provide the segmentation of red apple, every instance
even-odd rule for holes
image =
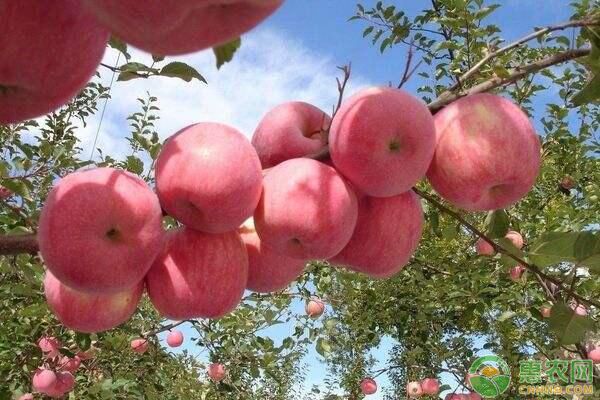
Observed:
[[[586,316],[588,315],[588,311],[585,305],[579,304],[572,304],[571,307],[575,314],[581,316]]]
[[[141,354],[145,353],[148,349],[149,344],[147,339],[142,338],[138,338],[133,340],[132,340],[130,344],[131,349],[135,352]]]
[[[372,278],[387,278],[399,272],[407,263],[417,247],[422,234],[423,214],[420,201],[413,190],[393,197],[381,198],[365,196],[359,200],[357,224],[351,239],[341,252],[330,260],[334,263],[344,265],[353,270],[364,273]]]
[[[43,207],[40,218],[38,239],[41,253],[46,266],[59,280],[73,289],[100,294],[122,292],[138,284],[145,276],[163,243],[162,212],[157,197],[142,179],[125,171],[108,168],[99,168],[71,173],[63,178],[51,191]]]
[[[541,313],[544,318],[549,318],[551,315],[551,308],[549,307],[542,307],[541,309]]]
[[[361,392],[365,395],[369,395],[373,394],[377,392],[377,384],[375,380],[367,377],[361,380],[360,383]]]
[[[306,304],[305,309],[307,315],[312,318],[316,318],[320,317],[323,313],[325,309],[325,305],[319,298],[315,297],[314,297]]]
[[[330,117],[320,109],[308,103],[296,101],[282,104],[269,111],[260,122],[252,138],[252,143],[258,154],[263,168],[269,168],[289,159],[298,158],[318,153],[328,147],[324,133],[331,123]]]
[[[460,99],[452,103],[435,115],[435,123],[437,134],[437,145],[433,159],[427,175],[434,189],[444,198],[458,207],[471,211],[493,210],[507,207],[515,203],[528,193],[534,183],[539,172],[541,160],[539,139],[528,117],[517,105],[499,96],[491,94],[477,94]]]
[[[32,380],[32,386],[35,391],[43,393],[54,387],[57,380],[57,376],[54,371],[48,369],[42,368],[38,368],[34,374]]]
[[[176,331],[172,331],[167,335],[167,339],[166,339],[168,346],[173,347],[180,347],[184,340],[184,336],[182,332],[178,330],[174,330]]]
[[[53,337],[43,336],[38,340],[38,345],[41,350],[47,358],[53,358],[60,354],[59,350],[61,346],[60,342],[57,338]]]
[[[75,384],[75,379],[73,375],[69,372],[60,372],[56,374],[57,378],[55,384],[49,389],[46,392],[47,395],[53,398],[59,398],[63,396],[74,388]]]
[[[262,244],[254,226],[253,219],[248,219],[239,230],[247,251],[249,263],[247,289],[257,292],[272,292],[282,290],[301,275],[307,261],[288,257],[278,254]]]
[[[58,367],[60,370],[70,372],[74,372],[79,368],[81,364],[81,359],[77,356],[72,357],[74,358],[67,357],[69,356],[63,356],[59,362]]]
[[[356,196],[335,169],[312,159],[299,158],[286,161],[272,168],[264,178],[263,193],[254,216],[256,230],[263,244],[281,255],[305,260],[310,259],[327,259],[339,253],[349,242],[356,224],[358,210]]]
[[[236,231],[219,234],[207,234],[187,228],[180,228],[169,233],[166,246],[153,265],[146,278],[149,297],[155,307],[162,316],[174,320],[180,320],[196,318],[219,318],[232,311],[240,302],[246,286],[248,273],[248,258],[243,241]]]
[[[594,364],[599,364],[600,362],[600,347],[595,347],[594,345],[587,353],[587,357],[592,360]]]
[[[12,196],[13,194],[13,192],[9,189],[1,185],[0,186],[0,200],[5,200]]]
[[[218,382],[222,380],[225,376],[226,374],[226,370],[224,365],[219,363],[213,363],[209,365],[208,370],[208,375],[213,381]]]
[[[210,233],[223,233],[237,229],[254,211],[259,201],[262,187],[262,173],[259,159],[250,142],[238,131],[225,125],[214,123],[200,123],[186,127],[167,140],[158,158],[156,166],[156,176],[157,192],[163,207],[169,214],[191,228]]]
[[[415,381],[414,381],[407,383],[407,393],[408,397],[413,398],[417,398],[423,395],[423,390],[420,383]]]
[[[76,331],[90,333],[99,332],[111,329],[127,321],[135,311],[140,300],[144,289],[143,281],[128,289],[121,292],[105,294],[100,294],[83,292],[72,289],[60,282],[50,271],[46,271],[44,282],[44,289],[47,303],[60,322],[67,327]]]
[[[476,251],[478,255],[488,256],[492,256],[496,253],[492,245],[482,238],[479,238],[476,243]]]
[[[523,274],[526,270],[522,265],[518,265],[513,267],[510,269],[510,279],[515,282],[517,282],[521,280]]]
[[[472,392],[465,396],[467,398],[464,400],[482,400],[482,396],[475,392]]]
[[[417,181],[424,177],[435,151],[435,129],[431,113],[422,101],[402,90],[386,87],[374,87],[359,92],[346,101],[339,110],[333,120],[329,136],[331,157],[336,168],[360,190],[369,195],[377,197],[388,197],[398,195],[409,190]]]
[[[517,249],[521,249],[524,245],[524,241],[522,236],[519,232],[513,231],[509,231],[505,236],[506,239],[510,240],[510,241]]]
[[[97,23],[94,18],[82,6],[80,0],[58,0],[50,1],[28,0],[0,2],[0,124],[16,123],[48,113],[67,103],[83,89],[95,72],[102,58],[109,36],[108,31]]]
[[[420,384],[424,395],[431,395],[433,396],[438,394],[440,389],[440,384],[438,380],[433,378],[427,378],[423,380],[422,380]]]
[[[83,1],[96,13],[99,20],[103,23],[117,36],[136,47],[154,54],[167,55],[175,55],[198,51],[225,43],[252,29],[271,14],[282,4],[283,0],[164,0],[157,2],[140,2],[136,0],[87,0]]]
[[[575,180],[571,177],[569,176],[565,176],[561,181],[560,185],[563,189],[568,191],[574,188],[575,188],[576,184]]]

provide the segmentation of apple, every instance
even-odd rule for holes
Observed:
[[[262,244],[282,255],[304,260],[313,259],[327,259],[339,253],[349,242],[356,224],[358,212],[356,196],[335,169],[312,159],[297,158],[285,161],[269,170],[264,179],[262,196],[254,215],[254,223]]]
[[[360,385],[361,391],[364,395],[369,395],[373,394],[377,392],[377,384],[375,380],[367,377],[368,378],[364,378],[360,381]]]
[[[45,357],[49,358],[53,358],[60,354],[59,350],[61,346],[60,342],[57,338],[49,336],[43,336],[38,340],[38,345],[42,352],[45,353]]]
[[[53,398],[58,398],[63,396],[74,388],[75,384],[75,379],[73,375],[69,372],[60,372],[56,374],[57,378],[55,384],[45,392],[49,396]]]
[[[593,346],[587,353],[587,357],[592,360],[594,364],[599,364],[600,362],[600,347]]]
[[[48,369],[42,368],[38,368],[34,374],[32,380],[32,386],[35,391],[39,392],[44,393],[50,389],[54,386],[57,380],[57,376],[54,371]]]
[[[438,394],[440,389],[440,384],[438,380],[433,378],[427,378],[422,380],[420,384],[424,395],[431,395],[433,396]]]
[[[20,400],[34,400],[33,394],[31,393],[26,393],[22,395],[17,399]]]
[[[412,381],[407,384],[407,393],[408,397],[412,398],[416,398],[419,397],[423,395],[423,390],[420,383],[415,381]]]
[[[59,362],[58,366],[60,370],[70,372],[74,372],[79,368],[81,364],[81,359],[77,356],[73,356],[75,357],[71,358],[67,356],[63,356]]]
[[[100,21],[117,36],[134,46],[153,54],[164,55],[178,55],[197,51],[220,45],[236,38],[253,28],[275,11],[283,2],[283,0],[162,0],[158,2],[141,2],[137,0],[85,0],[84,3],[94,11]]]
[[[157,259],[146,277],[147,288],[150,299],[156,309],[163,317],[174,320],[181,320],[197,318],[220,318],[235,309],[241,300],[246,286],[248,273],[248,258],[244,244],[239,234],[235,231],[219,234],[208,234],[184,227],[170,232],[164,249]]]
[[[1,185],[0,186],[0,200],[5,200],[9,198],[13,195],[13,192],[9,189]]]
[[[226,374],[226,370],[224,365],[219,363],[213,363],[208,366],[208,375],[213,381],[218,382],[222,380],[225,376]]]
[[[366,196],[360,198],[358,209],[358,220],[353,234],[349,242],[340,253],[331,259],[332,263],[344,265],[353,270],[364,273],[372,278],[387,278],[397,273],[405,266],[416,249],[422,234],[423,214],[419,198],[412,190],[393,197],[381,198]]]
[[[506,239],[510,240],[510,241],[517,249],[521,249],[522,248],[524,244],[524,240],[522,236],[519,232],[513,231],[509,231],[505,236]]]
[[[484,239],[483,238],[479,238],[476,243],[475,245],[477,254],[479,255],[486,256],[493,256],[495,253],[494,247],[488,242]]]
[[[126,291],[142,281],[163,244],[162,211],[157,197],[142,179],[128,172],[111,168],[98,168],[71,173],[63,178],[51,191],[41,211],[38,238],[41,255],[50,272],[64,284],[79,291],[102,294]]]
[[[532,124],[527,116],[519,107],[503,97],[491,94],[475,94],[453,102],[435,115],[435,125],[437,133],[437,146],[427,176],[434,189],[444,198],[456,206],[469,211],[484,211],[505,208],[515,203],[527,194],[534,184],[540,169],[541,160],[539,139]]]
[[[278,254],[262,244],[254,226],[253,218],[250,218],[240,227],[239,232],[244,243],[248,254],[249,267],[248,268],[248,279],[246,288],[253,291],[265,293],[282,290],[301,275],[307,261],[288,257]]]
[[[79,0],[56,0],[52,1],[21,0],[17,1],[0,2],[0,124],[16,123],[43,115],[52,111],[67,103],[82,90],[94,74],[103,56],[109,37],[109,32],[97,23],[94,17],[83,8]]]
[[[148,349],[149,344],[147,339],[142,338],[138,338],[131,341],[130,344],[131,349],[135,352],[141,354],[145,353]]]
[[[549,318],[551,315],[551,308],[549,307],[542,307],[541,309],[541,313],[544,318]]]
[[[127,321],[135,311],[140,300],[144,289],[143,280],[134,286],[121,292],[104,294],[90,293],[78,291],[67,286],[60,282],[50,271],[46,271],[44,282],[44,291],[48,305],[59,321],[68,328],[81,332],[90,333],[100,332],[111,329]]]
[[[521,280],[523,274],[526,270],[522,265],[518,265],[513,267],[510,269],[510,278],[513,282],[517,282]]]
[[[460,394],[451,393],[446,395],[445,400],[468,400],[464,398],[464,395]]]
[[[482,400],[482,396],[475,392],[472,392],[465,396],[467,398],[464,400]]]
[[[585,305],[579,304],[573,304],[571,307],[575,314],[581,316],[586,316],[588,315],[588,311]]]
[[[167,335],[167,339],[166,339],[168,346],[173,347],[180,347],[184,340],[184,336],[182,332],[178,330],[174,330],[176,331],[172,331]]]
[[[263,169],[269,168],[289,159],[298,158],[319,153],[327,147],[327,141],[324,133],[331,123],[330,117],[320,109],[310,104],[298,101],[294,101],[279,105],[268,112],[260,122],[252,138],[252,144],[258,153]]]
[[[424,103],[419,99],[402,90],[388,87],[373,87],[359,92],[347,100],[338,111],[332,121],[329,138],[329,144],[332,161],[338,170],[361,191],[368,195],[378,197],[388,197],[398,195],[409,190],[415,183],[425,176],[435,150],[435,129],[432,115]]]
[[[305,307],[306,314],[310,317],[315,319],[321,316],[323,313],[325,309],[325,305],[322,300],[316,297],[314,297],[309,301],[308,301]]]
[[[209,233],[223,233],[237,229],[254,211],[259,201],[262,187],[262,174],[260,162],[255,150],[250,143],[240,132],[226,125],[214,123],[200,123],[183,128],[165,142],[156,163],[156,178],[157,192],[163,207],[167,213],[191,228]]]
[[[575,180],[571,177],[570,176],[566,176],[562,178],[560,185],[564,190],[569,191],[574,188],[575,188],[576,184]]]

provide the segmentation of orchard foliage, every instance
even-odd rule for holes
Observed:
[[[223,363],[227,373],[220,383],[207,378],[205,363],[187,352],[175,355],[159,343],[155,333],[169,327],[145,297],[131,320],[116,329],[96,334],[80,334],[62,327],[49,310],[42,293],[43,265],[35,252],[2,252],[0,269],[0,398],[12,398],[31,391],[31,374],[45,362],[36,341],[43,336],[54,336],[62,342],[61,354],[72,356],[93,348],[94,358],[81,362],[72,399],[306,399],[300,392],[306,368],[301,357],[314,347],[326,365],[325,388],[308,388],[310,400],[362,399],[361,381],[387,374],[392,384],[378,388],[390,399],[404,398],[407,384],[448,372],[462,382],[479,348],[490,350],[512,366],[530,357],[547,358],[586,357],[585,344],[597,340],[600,290],[600,236],[598,229],[600,210],[600,84],[600,5],[597,0],[576,0],[571,3],[572,20],[585,22],[536,29],[533,38],[505,51],[501,49],[516,38],[504,38],[501,27],[487,22],[500,5],[484,0],[431,0],[431,6],[416,15],[406,15],[400,2],[378,2],[374,5],[359,4],[348,23],[364,25],[364,37],[380,51],[407,57],[406,70],[389,77],[402,87],[409,79],[418,83],[417,95],[433,105],[445,105],[459,95],[490,90],[511,99],[530,115],[542,139],[542,168],[534,188],[515,206],[488,213],[466,213],[441,200],[424,180],[417,185],[427,222],[417,251],[403,271],[388,279],[378,280],[331,266],[326,262],[310,262],[304,273],[291,287],[273,294],[247,293],[238,309],[219,320],[192,320],[194,335],[184,339],[195,344],[211,363]],[[160,116],[160,100],[150,94],[139,100],[139,109],[128,117],[130,153],[121,160],[96,148],[92,155],[83,152],[76,134],[110,95],[109,88],[94,80],[70,103],[38,120],[0,126],[0,185],[9,190],[0,202],[0,228],[5,238],[36,233],[41,207],[56,180],[80,168],[92,165],[126,169],[154,185],[154,165],[162,146],[154,123]],[[206,81],[194,67],[156,54],[150,66],[133,60],[124,41],[113,37],[108,45],[119,51],[124,61],[115,67],[101,65],[98,74],[116,74],[118,86],[131,79],[170,77]],[[328,307],[320,320],[297,314],[292,305],[307,302],[317,295]],[[213,49],[219,66],[233,58],[242,41],[237,39]],[[480,233],[495,242],[495,256],[478,256],[474,249]],[[294,333],[278,342],[269,337],[269,328],[282,324],[292,324]],[[383,343],[392,343],[383,369],[376,369],[373,351]],[[130,340],[147,336],[150,348],[143,355],[130,351]],[[521,260],[530,264],[520,281],[512,281],[508,273]],[[517,250],[505,236],[510,229],[521,233],[526,245]],[[578,315],[572,310],[577,303],[586,304],[587,316]],[[543,307],[553,307],[549,319],[541,315]],[[178,224],[167,217],[168,228]],[[346,395],[335,395],[338,386]]]

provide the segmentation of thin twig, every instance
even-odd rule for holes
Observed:
[[[447,91],[451,92],[459,88],[461,83],[464,82],[473,76],[484,66],[491,60],[530,41],[540,37],[550,32],[566,29],[572,27],[579,27],[597,24],[598,23],[590,19],[584,19],[582,20],[570,21],[560,24],[546,27],[529,34],[518,40],[490,53],[482,59],[466,72],[458,78],[458,82],[450,87]]]
[[[505,86],[514,82],[528,75],[552,66],[589,55],[592,50],[588,48],[569,50],[552,55],[532,63],[517,67],[510,71],[508,76],[503,78],[499,77],[494,77],[475,86],[467,90],[462,90],[458,92],[445,92],[434,101],[428,105],[429,109],[434,113],[440,110],[447,105],[465,96],[481,93],[488,92],[499,87]]]

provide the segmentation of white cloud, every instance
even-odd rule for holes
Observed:
[[[129,150],[125,141],[129,128],[126,118],[132,112],[139,111],[138,97],[145,97],[147,91],[159,98],[160,118],[157,124],[157,130],[163,139],[190,124],[202,121],[222,122],[235,127],[249,138],[264,114],[274,106],[285,101],[298,100],[307,101],[329,112],[337,99],[335,77],[339,75],[336,62],[326,55],[317,53],[282,32],[261,28],[244,37],[242,46],[232,61],[217,71],[212,51],[206,51],[177,59],[194,66],[208,81],[208,85],[199,82],[187,83],[177,79],[159,77],[122,82],[115,82],[103,121],[97,146],[107,154],[121,156]],[[89,154],[99,121],[99,112],[79,134],[85,151],[85,155]],[[365,80],[358,76],[352,76],[348,92],[365,85]],[[150,56],[138,51],[133,51],[133,59],[151,63]],[[104,63],[115,65],[116,52],[110,51],[105,57]],[[105,84],[110,83],[111,73],[104,69],[102,78]]]

